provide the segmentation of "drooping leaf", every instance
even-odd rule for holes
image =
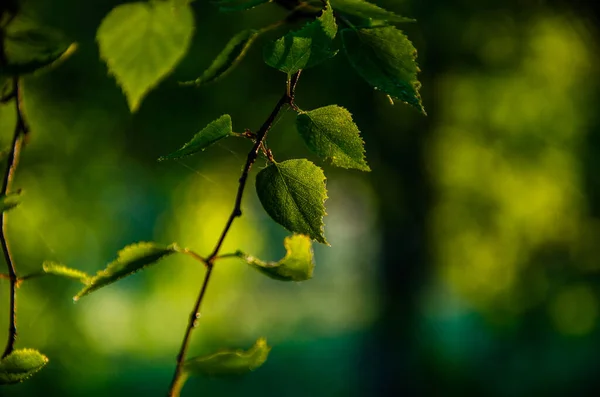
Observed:
[[[70,268],[58,263],[50,261],[45,261],[42,266],[44,273],[58,276],[72,279],[80,282],[84,284],[89,284],[92,277],[86,273],[82,271],[75,269]]]
[[[48,358],[36,350],[27,348],[15,350],[12,353],[0,360],[0,384],[11,384],[21,382],[34,374],[44,367],[49,362]]]
[[[215,120],[209,124],[196,135],[180,149],[168,155],[160,157],[159,161],[181,158],[187,156],[192,155],[205,149],[211,145],[224,138],[233,135],[231,117],[226,114]]]
[[[150,242],[142,242],[130,245],[119,251],[117,259],[110,263],[104,270],[100,271],[94,276],[90,278],[87,284],[74,298],[76,301],[82,297],[100,288],[115,282],[140,270],[156,262],[160,259],[168,255],[175,253],[178,249],[176,245],[164,246]]]
[[[200,77],[193,81],[182,83],[186,85],[195,85],[197,86],[212,83],[217,81],[232,71],[242,60],[251,46],[259,35],[261,31],[250,29],[241,32],[237,34],[229,41],[225,47],[212,63],[203,73]]]
[[[272,0],[222,0],[218,1],[213,2],[219,6],[219,10],[225,12],[245,11],[266,3],[272,2]]]
[[[23,75],[33,73],[49,67],[53,67],[65,60],[76,50],[77,44],[66,39],[63,35],[56,31],[47,28],[43,28],[29,24],[18,23],[15,29],[7,32],[5,42],[5,50],[8,63],[4,66],[0,66],[0,74],[7,75]]]
[[[297,31],[289,32],[284,36],[275,41],[270,43],[265,46],[264,55],[265,62],[270,66],[290,75],[300,70],[314,66],[336,55],[337,51],[332,48],[333,40],[337,33],[337,27],[332,8],[328,5],[323,11],[320,16]]]
[[[116,7],[104,18],[97,32],[101,58],[107,63],[109,72],[113,74],[126,95],[130,110],[134,112],[138,109],[144,96],[172,71],[182,58],[188,49],[194,28],[194,19],[190,6],[175,8],[170,2],[162,1],[125,3]]]
[[[217,376],[240,375],[255,370],[265,363],[271,348],[267,343],[266,338],[259,338],[251,348],[247,350],[221,350],[210,355],[192,358],[186,361],[184,365],[184,371],[191,375]]]
[[[347,56],[351,64],[361,77],[367,81],[374,88],[413,106],[425,114],[419,91],[421,85],[417,78],[419,70],[416,61],[416,49],[404,34],[393,26],[380,26],[371,28],[351,29],[343,29],[342,34],[343,44]]]
[[[335,166],[346,168],[353,168],[365,171],[371,171],[365,160],[364,142],[360,136],[360,131],[353,121],[350,113],[345,108],[335,105],[332,105],[301,113],[296,118],[297,129],[309,148],[318,155],[328,160]]]
[[[327,198],[325,179],[322,169],[305,159],[295,159],[272,164],[259,172],[256,178],[256,187],[258,196],[267,213],[278,223],[294,233],[304,234],[321,243],[328,244],[323,234],[323,216],[326,216],[324,202]]]
[[[370,3],[364,0],[330,0],[332,6],[334,10],[364,18],[394,22],[400,23],[405,22],[414,22],[414,19],[404,17],[382,8],[372,3]]]
[[[21,194],[19,193],[9,193],[8,195],[4,195],[0,196],[0,212],[4,212],[14,208],[18,205],[20,204],[20,200]]]
[[[244,260],[252,267],[258,270],[262,273],[274,279],[282,281],[295,281],[297,282],[309,280],[312,276],[314,268],[314,257],[310,237],[296,234],[290,237],[285,237],[284,244],[287,252],[284,258],[277,262],[266,262],[245,253],[239,251],[238,256]]]

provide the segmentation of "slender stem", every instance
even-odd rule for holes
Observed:
[[[205,262],[207,269],[199,294],[189,318],[189,320],[177,359],[176,368],[168,394],[169,397],[177,397],[183,385],[183,368],[193,329],[197,327],[200,316],[200,310],[214,267],[214,263],[218,256],[219,252],[230,229],[235,219],[242,216],[241,206],[244,192],[251,167],[258,157],[259,153],[268,133],[272,127],[276,118],[285,105],[291,105],[294,99],[295,89],[300,73],[300,71],[292,76],[291,84],[292,90],[286,90],[267,119],[263,124],[256,135],[256,139],[254,144],[247,156],[246,162],[242,173],[239,179],[239,183],[233,210],[230,215],[215,247]]]
[[[17,118],[11,149],[8,154],[7,165],[3,177],[2,187],[0,194],[3,196],[9,193],[14,177],[23,142],[23,138],[27,130],[21,106],[22,99],[19,79],[16,75],[13,79],[13,88],[16,114]],[[0,242],[7,267],[10,284],[9,321],[9,325],[7,342],[2,357],[9,355],[14,349],[17,337],[16,316],[16,293],[19,281],[6,236],[6,212],[0,213]],[[5,63],[5,56],[3,53],[1,61]]]

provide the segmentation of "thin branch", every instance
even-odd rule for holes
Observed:
[[[239,184],[235,200],[234,207],[230,215],[215,247],[212,252],[206,260],[207,270],[197,299],[191,312],[177,360],[176,368],[168,394],[169,397],[177,397],[182,386],[183,368],[193,329],[197,327],[200,316],[200,310],[214,267],[214,263],[218,256],[219,252],[230,229],[235,219],[242,216],[241,206],[244,192],[249,174],[252,166],[258,157],[259,153],[268,133],[272,127],[276,118],[279,114],[285,105],[290,105],[294,102],[295,89],[300,73],[300,71],[292,76],[291,84],[292,90],[286,90],[267,119],[256,134],[256,140],[252,148],[248,154],[244,168],[239,180]]]
[[[15,108],[17,119],[11,149],[8,154],[7,165],[3,177],[2,187],[0,194],[3,196],[9,193],[14,177],[20,155],[24,137],[27,131],[22,110],[22,103],[20,83],[18,75],[13,78],[13,90],[15,94]],[[0,213],[0,244],[2,248],[7,267],[10,284],[10,295],[9,322],[8,337],[5,349],[2,357],[9,355],[14,349],[17,337],[16,316],[16,292],[19,280],[6,237],[6,212]],[[3,53],[1,61],[5,63],[5,56]]]

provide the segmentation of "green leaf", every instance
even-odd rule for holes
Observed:
[[[262,273],[274,279],[282,281],[294,281],[298,282],[308,280],[312,278],[314,267],[314,257],[310,237],[303,235],[295,235],[285,238],[284,243],[287,252],[284,258],[277,262],[266,262],[241,252],[237,255],[244,260],[252,267],[258,270]]]
[[[323,234],[323,216],[326,216],[324,202],[328,198],[325,184],[325,177],[322,170],[311,162],[305,159],[295,159],[272,164],[259,172],[256,178],[256,187],[258,196],[266,212],[278,223],[294,233],[304,234],[321,243],[328,244]]]
[[[158,161],[176,159],[191,155],[204,150],[211,145],[224,138],[233,135],[232,128],[232,122],[229,115],[224,115],[209,124],[196,135],[180,149],[168,155],[160,157]]]
[[[203,73],[200,77],[193,81],[182,83],[186,85],[200,85],[212,83],[217,81],[232,71],[242,60],[251,46],[259,35],[261,31],[250,29],[241,32],[237,34],[229,41],[225,47],[212,63]]]
[[[360,131],[352,119],[351,115],[345,108],[335,105],[332,105],[301,113],[296,118],[297,129],[309,148],[318,155],[328,160],[335,166],[346,168],[353,168],[365,171],[371,171],[365,160],[364,142],[360,136]]]
[[[405,22],[413,22],[416,20],[400,16],[390,11],[384,9],[376,5],[363,0],[330,0],[333,9],[340,12],[364,18],[394,22],[400,23]]]
[[[12,353],[0,360],[0,384],[11,384],[21,382],[30,377],[44,367],[49,361],[47,357],[36,350],[27,348],[15,350]]]
[[[87,285],[91,282],[92,277],[86,273],[79,270],[70,268],[58,263],[50,261],[45,261],[42,266],[45,273],[72,279],[80,282]]]
[[[266,338],[259,338],[253,346],[246,351],[240,350],[221,350],[210,355],[191,358],[184,363],[184,371],[191,375],[219,376],[230,375],[240,375],[255,370],[265,363],[271,348],[267,343]]]
[[[321,16],[320,16],[297,31],[289,33],[275,41],[266,45],[264,53],[264,59],[267,64],[289,75],[293,74],[301,69],[305,69],[316,65],[336,55],[338,50],[332,49],[333,40],[337,33],[337,27],[332,9],[329,5],[323,11]]]
[[[107,63],[109,72],[113,74],[126,95],[130,110],[134,112],[138,109],[144,96],[169,74],[184,56],[189,46],[194,28],[194,19],[190,6],[175,9],[172,3],[163,1],[149,1],[123,4],[114,8],[103,20],[97,32],[101,58]]]
[[[391,96],[399,99],[415,107],[425,114],[419,91],[421,85],[417,78],[417,73],[420,71],[416,62],[416,51],[413,45],[401,31],[391,26],[355,29],[343,29],[342,34],[343,44],[347,56],[352,66],[359,74],[364,79],[373,87]]]
[[[61,34],[53,30],[42,28],[28,24],[18,24],[14,30],[7,32],[5,43],[5,48],[8,64],[4,66],[0,66],[0,74],[9,75],[23,75],[33,73],[43,69],[56,66],[69,57],[77,49],[77,44],[69,41]]]
[[[7,195],[1,195],[0,198],[0,212],[4,212],[14,208],[18,205],[20,204],[20,196],[21,196],[20,192],[16,192],[18,193],[10,193]]]
[[[219,10],[225,12],[245,11],[266,3],[272,2],[272,0],[223,0],[219,1],[215,1],[214,3],[219,6]]]
[[[87,286],[82,289],[74,298],[75,301],[88,294],[100,288],[115,282],[122,278],[133,274],[156,262],[165,256],[175,253],[178,249],[175,245],[165,246],[150,242],[142,242],[130,245],[119,251],[117,259],[110,263],[105,270],[100,271],[94,276],[89,279]]]

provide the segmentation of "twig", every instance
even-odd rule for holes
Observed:
[[[285,105],[291,105],[294,99],[295,89],[300,72],[292,75],[291,90],[287,90],[277,103],[275,107],[256,135],[256,141],[247,156],[246,162],[241,176],[239,179],[239,184],[235,200],[234,207],[215,247],[205,262],[207,269],[198,297],[191,312],[177,360],[176,368],[168,394],[169,397],[177,397],[182,386],[183,367],[191,336],[193,329],[198,325],[198,321],[200,317],[200,310],[214,267],[214,263],[226,237],[235,219],[242,216],[241,204],[250,169],[256,160],[267,135],[273,125],[274,121]]]

